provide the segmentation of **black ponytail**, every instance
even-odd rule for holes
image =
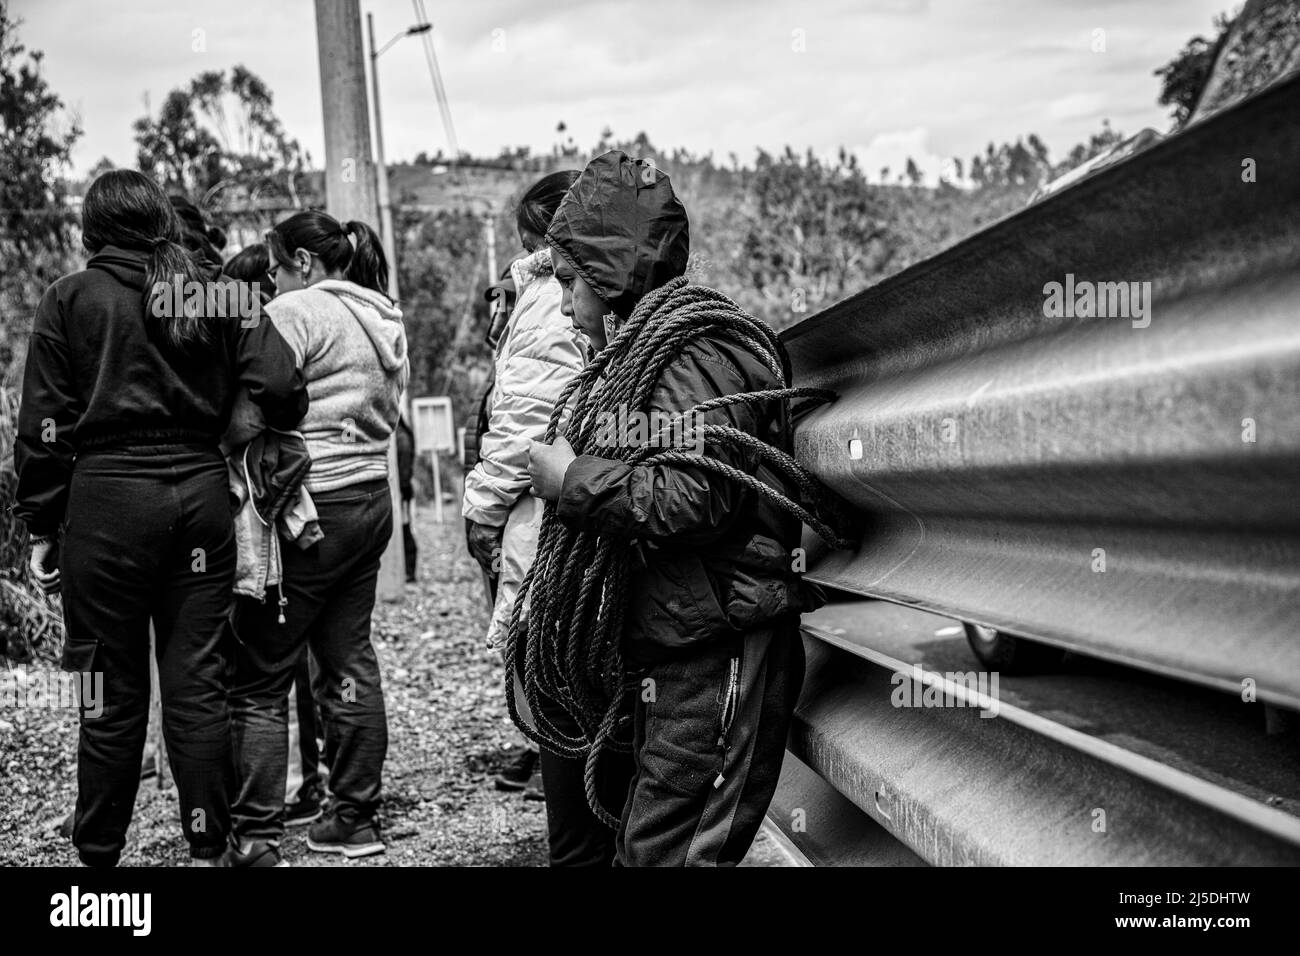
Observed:
[[[207,303],[207,273],[184,247],[182,223],[162,189],[146,175],[134,170],[113,170],[98,176],[88,189],[83,202],[83,246],[93,254],[108,245],[147,253],[143,319],[152,339],[181,354],[199,354],[217,340],[217,330],[198,303]],[[199,283],[205,294],[195,297],[183,294],[190,282]]]
[[[344,227],[345,231],[352,236],[355,246],[345,274],[348,280],[387,296],[388,288],[389,268],[381,242],[375,231],[362,221],[348,221]]]
[[[526,230],[538,236],[545,236],[551,221],[566,193],[580,175],[580,170],[561,170],[545,176],[529,187],[520,200],[516,212],[516,226],[521,231]]]
[[[146,269],[145,323],[151,334],[181,354],[203,353],[217,339],[215,323],[206,315],[206,304],[209,298],[210,271],[201,267],[179,237],[157,243],[151,252]],[[199,283],[204,292],[200,298],[185,294],[190,282]]]
[[[387,296],[389,266],[379,238],[369,226],[359,220],[341,224],[326,212],[311,210],[296,213],[274,227],[266,234],[266,243],[272,258],[282,266],[295,268],[294,255],[298,249],[304,249],[319,258],[328,272],[342,273],[347,280]]]

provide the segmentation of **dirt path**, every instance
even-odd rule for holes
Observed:
[[[499,658],[482,644],[487,618],[479,573],[465,552],[459,519],[436,525],[428,508],[417,520],[416,535],[420,550],[420,583],[406,586],[406,601],[376,608],[373,635],[381,662],[391,738],[384,782],[386,854],[351,863],[307,851],[303,829],[290,831],[283,848],[293,865],[462,865],[529,866],[546,864],[544,805],[492,790],[490,779],[519,739],[505,711]],[[75,801],[76,711],[3,707],[0,711],[0,865],[74,865],[77,861],[70,842],[55,831]],[[122,866],[182,865],[189,858],[180,831],[175,790],[159,790],[153,781],[143,781]]]

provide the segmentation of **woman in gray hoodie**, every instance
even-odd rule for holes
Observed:
[[[385,850],[376,817],[387,745],[386,717],[377,659],[369,634],[380,561],[393,527],[387,456],[409,370],[401,313],[386,294],[388,267],[377,235],[362,222],[339,222],[321,211],[295,213],[266,235],[277,294],[263,311],[291,348],[306,381],[312,409],[299,425],[313,462],[305,484],[315,504],[324,538],[307,549],[283,548],[282,606],[241,597],[234,613],[237,641],[232,710],[238,790],[232,805],[233,865],[277,865],[283,829],[283,788],[287,759],[287,695],[302,647],[309,644],[322,672],[317,692],[325,723],[331,809],[308,831],[309,848],[354,858]]]

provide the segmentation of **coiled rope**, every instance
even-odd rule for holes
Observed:
[[[587,801],[597,817],[613,828],[619,821],[599,804],[596,791],[596,764],[601,750],[629,751],[631,743],[615,736],[625,698],[624,665],[620,651],[633,542],[572,529],[558,519],[554,502],[546,504],[539,533],[536,557],[517,594],[505,644],[507,704],[511,718],[524,734],[560,757],[584,758]],[[677,464],[709,470],[743,484],[776,506],[796,515],[836,549],[854,546],[831,526],[851,527],[851,520],[832,494],[786,452],[734,427],[712,424],[695,425],[693,433],[715,444],[737,445],[757,454],[798,488],[798,502],[729,463],[691,451],[664,447],[655,437],[635,447],[598,440],[600,423],[620,409],[645,413],[662,371],[693,341],[706,337],[727,337],[761,360],[780,383],[788,381],[788,358],[774,331],[722,294],[679,278],[646,295],[611,341],[567,386],[555,406],[544,441],[553,442],[566,407],[571,411],[565,435],[577,455],[589,454],[637,465]],[[784,387],[718,397],[694,406],[683,416],[687,422],[727,405],[779,402],[783,442],[788,443],[790,417],[836,396],[826,389]],[[534,724],[521,720],[514,677],[522,655],[521,684]],[[559,708],[580,728],[576,736],[557,727],[546,711]],[[798,398],[807,400],[791,410],[789,400]]]

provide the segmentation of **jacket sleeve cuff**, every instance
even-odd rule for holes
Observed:
[[[491,527],[504,527],[509,516],[509,509],[502,510],[497,508],[487,509],[471,505],[464,501],[462,508],[462,517],[481,525]]]
[[[473,521],[477,524],[493,527],[500,527],[504,526],[517,500],[506,500],[499,489],[490,482],[482,480],[481,471],[477,467],[466,476],[462,502],[462,517]]]
[[[557,503],[557,516],[568,523],[581,523],[587,518],[593,504],[593,489],[603,484],[602,480],[611,470],[620,466],[620,462],[589,455],[578,455],[569,465],[566,471]]]

